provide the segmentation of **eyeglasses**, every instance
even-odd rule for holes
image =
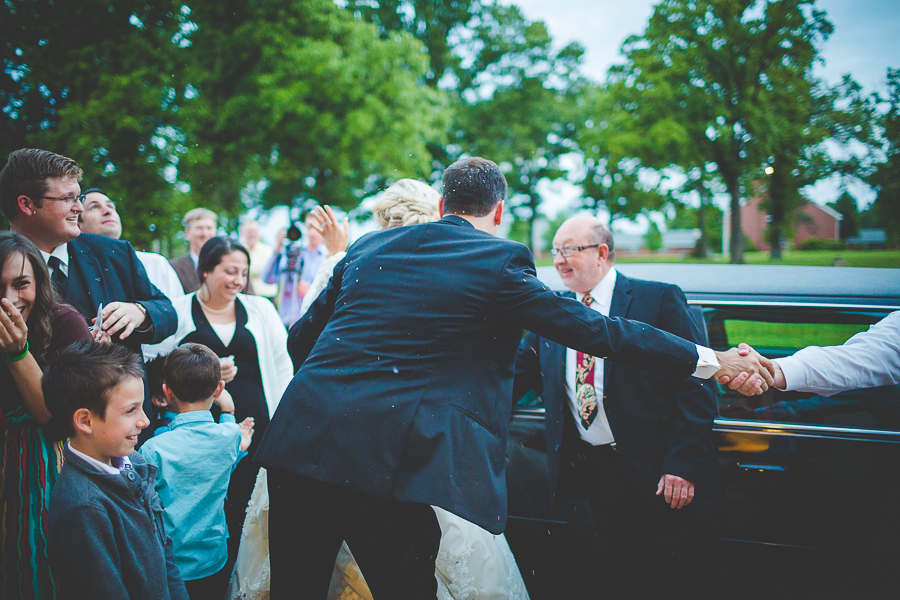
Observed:
[[[82,193],[76,195],[74,194],[63,197],[40,197],[43,199],[48,199],[64,202],[70,206],[78,202],[84,203],[86,196],[87,195]]]
[[[588,245],[575,247],[567,246],[558,249],[553,247],[550,251],[552,256],[555,257],[558,255],[561,255],[566,258],[570,257],[581,251],[592,248],[597,248],[602,244],[595,244],[593,245]]]

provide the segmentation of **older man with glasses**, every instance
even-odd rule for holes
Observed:
[[[9,222],[11,229],[28,237],[40,250],[47,262],[55,288],[63,300],[74,307],[91,323],[102,304],[103,329],[115,341],[139,353],[143,343],[158,343],[175,332],[177,320],[170,300],[150,282],[145,269],[129,243],[102,236],[82,233],[78,225],[85,198],[78,185],[83,173],[74,160],[47,151],[32,149],[21,149],[11,153],[6,164],[0,173],[0,209]]]

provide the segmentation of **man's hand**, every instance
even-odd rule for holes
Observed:
[[[245,451],[249,448],[254,430],[254,420],[252,417],[248,417],[243,421],[239,424],[241,435],[240,451]]]
[[[664,494],[665,501],[674,509],[680,509],[690,504],[694,496],[694,483],[675,475],[666,474],[662,476],[658,484],[656,495]]]
[[[103,331],[113,337],[119,332],[119,340],[124,340],[136,329],[145,329],[151,325],[150,317],[143,312],[135,303],[119,302],[113,302],[104,307],[103,312]],[[93,323],[97,319],[91,319]]]
[[[732,379],[726,376],[720,377],[719,382],[733,390],[740,391],[750,377],[747,372],[743,372]],[[772,361],[772,365],[774,369],[773,378],[774,381],[772,385],[776,388],[782,390],[786,388],[786,382],[783,371],[777,362]],[[748,356],[753,350],[749,345],[742,343],[738,345],[738,353],[742,356]]]
[[[761,394],[774,384],[774,368],[773,363],[745,344],[741,344],[739,348],[733,348],[725,352],[716,351],[716,356],[721,368],[715,375],[716,379],[724,385],[737,379],[742,374],[746,376],[736,387],[728,386],[744,395],[748,396]]]
[[[226,384],[233,380],[237,373],[237,368],[234,362],[233,356],[228,356],[220,359],[221,378]]]
[[[218,405],[220,409],[223,413],[233,413],[235,410],[233,399],[229,392],[223,389],[218,397],[214,398],[214,403]]]

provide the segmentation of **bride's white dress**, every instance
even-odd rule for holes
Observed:
[[[442,532],[435,573],[438,585],[437,600],[529,600],[528,594],[512,553],[503,535],[495,535],[444,510],[434,507]],[[269,505],[266,470],[261,468],[247,511],[239,551],[227,597],[237,600],[269,600],[270,575],[268,540],[268,517]],[[372,596],[345,542],[341,548],[336,561],[327,600],[372,600]]]

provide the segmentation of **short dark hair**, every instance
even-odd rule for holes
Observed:
[[[224,236],[217,236],[206,241],[201,249],[198,259],[197,272],[199,280],[201,284],[205,281],[206,274],[214,270],[221,262],[223,257],[236,251],[240,251],[247,257],[248,267],[250,263],[250,257],[249,252],[244,246],[234,239]]]
[[[92,193],[99,193],[108,196],[104,189],[98,187],[94,187],[81,191],[85,195]]]
[[[165,382],[164,371],[164,367],[166,356],[157,356],[151,360],[146,362],[144,366],[146,373],[147,386],[149,391],[149,397],[163,396],[162,385]]]
[[[125,379],[144,377],[143,361],[139,355],[117,343],[85,342],[75,344],[63,351],[55,361],[51,363],[42,379],[42,389],[46,406],[51,414],[51,420],[47,425],[48,431],[54,439],[63,439],[74,435],[73,414],[83,407],[105,420],[109,391]]]
[[[204,401],[211,398],[221,380],[221,371],[219,357],[205,345],[194,343],[188,343],[178,347],[166,357],[164,369],[165,383],[179,401],[189,403]]]
[[[48,151],[25,148],[10,153],[6,164],[0,172],[0,210],[9,222],[13,222],[18,215],[17,200],[20,195],[28,196],[38,207],[43,205],[42,196],[46,195],[47,187],[46,179],[52,177],[71,177],[78,181],[82,178],[82,171],[74,160]]]
[[[455,214],[482,217],[487,215],[506,197],[507,185],[504,175],[494,162],[480,157],[471,157],[458,160],[445,170],[442,177],[443,214]]]

